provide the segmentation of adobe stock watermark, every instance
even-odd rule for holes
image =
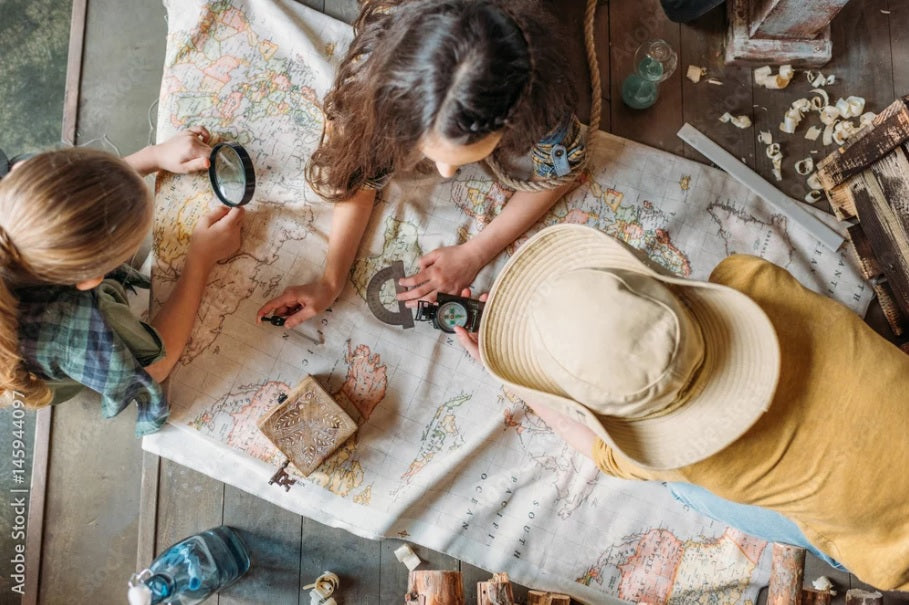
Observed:
[[[19,395],[14,394],[11,412],[12,420],[10,424],[11,448],[12,483],[9,489],[8,502],[11,523],[10,538],[11,553],[9,553],[11,590],[24,596],[26,576],[26,533],[29,490],[28,464],[26,446],[26,419],[25,406]]]

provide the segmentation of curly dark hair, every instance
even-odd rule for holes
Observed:
[[[432,130],[456,144],[471,144],[499,130],[504,135],[495,152],[498,158],[524,154],[573,111],[577,96],[560,60],[560,27],[536,0],[366,0],[355,24],[355,37],[323,102],[326,125],[322,140],[307,166],[307,180],[315,191],[332,202],[348,199],[360,188],[399,169],[412,166],[420,138]]]

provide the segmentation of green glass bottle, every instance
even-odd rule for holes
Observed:
[[[644,109],[653,105],[658,97],[658,85],[674,73],[677,63],[677,55],[665,41],[659,39],[646,42],[637,49],[634,60],[635,72],[626,77],[622,84],[621,93],[623,101],[626,105],[634,109]]]

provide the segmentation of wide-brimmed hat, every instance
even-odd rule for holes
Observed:
[[[489,293],[478,335],[482,362],[493,375],[531,403],[547,406],[587,426],[618,452],[640,466],[652,469],[678,468],[700,461],[732,443],[753,425],[771,403],[779,377],[780,355],[776,332],[763,310],[747,296],[726,286],[676,277],[623,243],[595,229],[577,225],[559,225],[542,230],[519,249],[502,270]]]

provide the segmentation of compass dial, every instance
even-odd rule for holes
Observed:
[[[449,301],[440,305],[436,314],[436,320],[439,326],[442,330],[450,333],[454,333],[454,328],[458,326],[465,327],[468,320],[468,312],[465,306],[459,302]]]

